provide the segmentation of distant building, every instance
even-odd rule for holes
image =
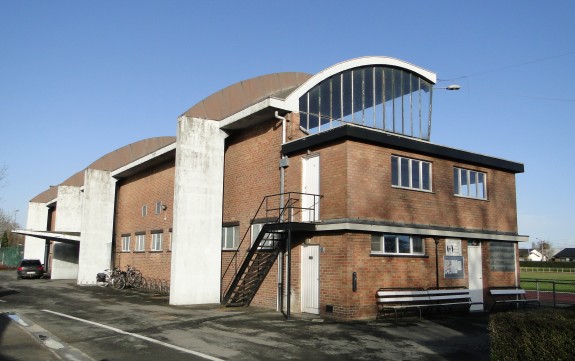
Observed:
[[[565,248],[556,254],[553,258],[554,261],[565,262],[575,262],[575,248]]]
[[[432,94],[437,75],[420,67],[389,57],[365,57],[341,62],[314,74],[276,73],[238,82],[205,98],[178,117],[177,137],[157,137],[130,144],[106,155],[72,177],[36,196],[29,204],[25,249],[26,257],[46,259],[53,278],[77,279],[78,284],[94,285],[97,273],[112,266],[134,265],[147,277],[170,281],[170,304],[184,305],[218,303],[233,306],[255,305],[287,312],[303,312],[341,319],[374,318],[377,311],[374,295],[379,288],[417,288],[469,287],[473,301],[489,303],[488,287],[518,285],[518,243],[529,239],[517,233],[516,174],[525,171],[521,163],[440,145],[430,141]],[[481,124],[467,124],[463,118],[458,126],[473,129]]]

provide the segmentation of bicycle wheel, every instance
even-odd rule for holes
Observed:
[[[141,273],[137,272],[133,275],[133,276],[131,285],[135,288],[141,288],[144,282]]]
[[[114,289],[121,290],[125,288],[126,286],[126,282],[125,277],[121,276],[117,276],[119,277],[115,277],[112,282],[112,286]]]

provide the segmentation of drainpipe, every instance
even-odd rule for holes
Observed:
[[[284,264],[283,259],[283,252],[280,252],[278,259],[278,296],[277,307],[279,311],[283,311],[283,288],[284,284],[283,275],[283,268]],[[287,157],[281,152],[280,169],[280,208],[281,216],[280,221],[283,221],[283,209],[285,198],[284,200],[285,177],[285,168],[287,165]],[[290,276],[291,253],[288,247],[285,248],[288,255],[287,270],[287,317],[289,320],[290,306],[290,301],[289,303],[290,293],[289,288],[291,287]],[[282,145],[286,143],[286,118],[279,115],[278,111],[275,111],[275,118],[282,121]],[[288,246],[290,236],[288,231]]]

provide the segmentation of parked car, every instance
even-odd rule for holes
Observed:
[[[44,268],[40,260],[36,259],[23,259],[18,266],[17,271],[17,279],[26,278],[42,278],[44,275]]]

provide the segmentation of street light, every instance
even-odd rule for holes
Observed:
[[[461,89],[461,86],[457,84],[453,84],[446,87],[435,87],[432,89],[443,89],[452,91],[456,91]]]

